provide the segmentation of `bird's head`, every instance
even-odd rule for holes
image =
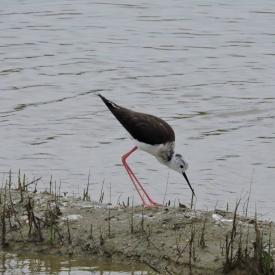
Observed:
[[[182,174],[182,173],[186,173],[185,172],[188,168],[188,163],[183,159],[182,155],[178,154],[176,154],[172,157],[171,162],[173,163],[171,163],[173,167],[170,167],[174,170]]]
[[[182,155],[178,154],[174,154],[171,160],[170,159],[169,167],[174,170],[178,172],[183,175],[188,184],[188,185],[191,190],[193,195],[195,196],[194,190],[193,189],[185,172],[188,168],[188,163],[183,159]]]

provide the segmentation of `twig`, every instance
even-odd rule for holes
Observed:
[[[71,235],[70,230],[68,217],[66,221],[67,226],[68,238],[68,243],[71,244]]]
[[[104,182],[106,181],[103,180],[101,188],[100,196],[99,201],[100,205],[103,201],[104,195],[103,187],[104,189]]]
[[[85,200],[88,201],[90,200],[90,198],[88,194],[89,190],[90,180],[90,170],[89,168],[88,180],[87,185],[85,190],[84,188],[83,197],[84,202]]]
[[[162,204],[164,205],[166,198],[168,188],[169,180],[169,173],[168,171],[167,177],[165,191],[163,199],[163,203]]]
[[[29,183],[25,184],[24,189],[30,185],[32,184],[36,184],[42,177],[38,177],[40,178],[35,179]],[[25,177],[25,174],[24,175]]]
[[[206,216],[203,222],[203,225],[201,235],[199,242],[199,244],[201,248],[205,248],[206,247],[205,238],[205,234],[206,220]]]
[[[143,263],[144,261],[144,265],[145,264],[149,267],[154,271],[158,273],[159,274],[161,274],[160,270],[159,270],[154,266],[150,263],[144,260]]]
[[[7,245],[6,240],[6,224],[5,220],[6,210],[6,184],[5,186],[4,197],[3,206],[3,210],[1,214],[2,231],[1,243],[2,247],[5,247]]]

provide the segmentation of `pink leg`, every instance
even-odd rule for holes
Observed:
[[[137,150],[137,149],[136,145],[134,148],[129,151],[129,152],[122,156],[122,162],[127,172],[137,191],[145,207],[157,206],[158,204],[151,199],[151,198],[145,190],[133,172],[130,168],[126,160],[133,152]],[[144,195],[146,197],[149,203],[147,203],[145,197],[144,199]],[[142,194],[143,192],[143,196]]]
[[[131,173],[136,182],[143,192],[146,197],[150,203],[154,205],[158,205],[158,203],[157,203],[151,199],[151,198],[145,190],[142,185],[137,178],[127,163],[128,172],[129,171]]]

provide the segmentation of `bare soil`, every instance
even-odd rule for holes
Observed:
[[[146,209],[142,207],[132,207],[105,205],[70,197],[62,197],[47,193],[20,192],[16,190],[1,190],[1,213],[0,230],[2,249],[10,252],[31,253],[40,253],[49,255],[64,255],[102,259],[110,258],[114,261],[121,262],[133,261],[145,264],[156,274],[223,274],[227,272],[231,274],[251,274],[252,266],[248,266],[245,259],[251,262],[259,260],[256,252],[257,240],[260,236],[261,250],[269,255],[265,260],[274,261],[274,250],[272,246],[275,236],[272,223],[257,221],[253,218],[247,218],[224,211],[203,211],[193,210],[183,206],[179,207],[163,207]],[[272,268],[268,265],[268,273],[262,274],[273,274]],[[257,271],[260,267],[253,267]],[[231,259],[231,264],[227,262]]]

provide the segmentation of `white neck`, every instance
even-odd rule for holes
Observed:
[[[162,164],[164,164],[169,167],[169,168],[173,170],[178,170],[176,169],[177,165],[176,166],[177,162],[177,159],[175,158],[175,154],[174,153],[171,159],[169,159],[171,160],[164,163]]]

